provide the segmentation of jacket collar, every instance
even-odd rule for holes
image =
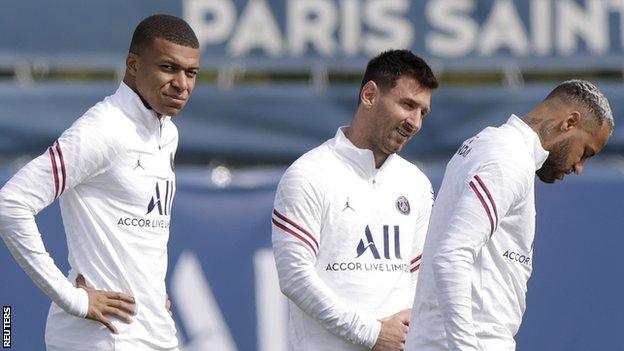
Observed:
[[[387,171],[394,162],[396,155],[394,154],[389,155],[388,157],[378,170],[375,166],[375,162],[372,150],[358,148],[347,138],[344,132],[348,126],[343,126],[338,129],[335,136],[331,141],[331,144],[338,155],[341,158],[359,174],[366,179],[373,179],[377,184],[381,183],[384,178]]]
[[[535,163],[536,170],[540,169],[550,153],[544,149],[542,145],[539,137],[537,133],[521,119],[515,115],[511,115],[511,116],[505,124],[516,130],[523,136],[523,140],[533,159]]]
[[[170,120],[171,116],[160,116],[153,110],[147,108],[139,96],[139,95],[123,82],[121,82],[120,85],[112,98],[118,105],[125,115],[134,120],[148,127],[158,127],[160,124]]]

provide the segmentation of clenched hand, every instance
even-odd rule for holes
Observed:
[[[381,320],[381,330],[376,343],[372,350],[375,351],[400,351],[404,350],[408,329],[411,312],[411,309],[405,309],[395,314],[382,319]]]

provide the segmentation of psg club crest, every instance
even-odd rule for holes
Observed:
[[[399,212],[407,216],[410,212],[410,205],[408,199],[404,196],[400,196],[396,201],[396,207]]]

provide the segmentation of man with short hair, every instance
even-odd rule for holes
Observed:
[[[527,283],[532,271],[533,243],[535,231],[534,177],[536,173],[542,182],[551,183],[572,172],[581,174],[585,161],[603,149],[613,131],[614,121],[608,101],[595,85],[580,79],[563,82],[528,114],[520,118],[512,114],[507,123],[498,128],[488,127],[472,138],[465,141],[447,165],[445,175],[432,212],[411,319],[406,349],[415,351],[470,350],[486,350],[507,351],[515,349],[514,337],[519,328],[524,311]]]
[[[80,118],[43,154],[26,165],[0,190],[0,233],[8,248],[22,268],[52,300],[46,327],[46,345],[48,350],[177,350],[176,327],[166,307],[167,300],[165,282],[171,205],[175,191],[174,157],[178,142],[178,132],[170,117],[178,114],[186,104],[194,87],[200,56],[198,40],[189,25],[177,17],[166,15],[154,15],[143,20],[136,28],[127,58],[125,76],[117,91],[92,107]],[[71,269],[67,278],[57,267],[44,247],[34,216],[58,198],[66,234]]]
[[[273,227],[272,239],[281,290],[288,297],[290,314],[289,337],[293,350],[403,350],[407,326],[419,264],[421,250],[432,204],[432,189],[428,178],[415,166],[396,154],[421,128],[424,116],[430,112],[431,92],[439,85],[430,68],[423,60],[407,50],[393,50],[381,54],[369,62],[362,81],[357,110],[350,126],[339,128],[335,137],[305,154],[289,167],[278,185],[272,219]]]

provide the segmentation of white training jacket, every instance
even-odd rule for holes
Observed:
[[[465,141],[447,165],[443,181],[432,212],[405,350],[419,351],[450,350],[508,351],[515,349],[514,336],[518,330],[525,308],[525,295],[532,268],[533,243],[535,227],[534,181],[536,172],[547,158],[548,152],[544,150],[537,134],[517,116],[511,116],[507,123],[498,128],[488,127],[474,137]]]
[[[272,219],[273,225],[272,239],[281,290],[289,299],[289,340],[294,351],[359,350],[373,347],[380,332],[380,319],[411,307],[424,238],[433,201],[431,184],[428,179],[417,167],[396,155],[389,156],[380,169],[376,169],[372,151],[355,148],[339,128],[334,138],[305,154],[289,167],[278,185]]]
[[[176,350],[178,344],[174,322],[165,308],[166,296],[165,280],[171,206],[175,190],[173,163],[178,141],[177,129],[167,116],[160,117],[146,108],[137,94],[122,83],[114,95],[107,97],[85,113],[44,153],[26,165],[0,190],[0,233],[10,251],[20,265],[33,280],[52,300],[46,327],[46,343],[49,348],[67,350]],[[137,312],[130,325],[110,317],[120,334],[113,334],[99,322],[85,319],[88,309],[88,298],[85,291],[74,286],[77,274],[85,276],[87,285],[95,289],[127,293],[135,298]],[[59,270],[46,250],[34,218],[37,213],[58,198],[60,205],[67,241],[70,270],[67,277]]]

